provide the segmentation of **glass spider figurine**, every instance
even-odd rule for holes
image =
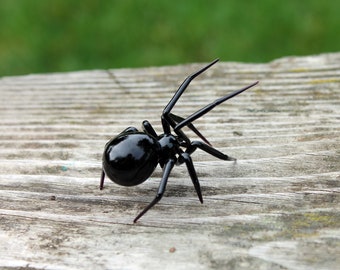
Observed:
[[[146,119],[142,124],[143,131],[139,131],[133,127],[129,127],[108,142],[105,146],[102,161],[102,173],[100,183],[100,189],[103,189],[105,176],[109,177],[114,182],[123,186],[133,186],[141,184],[149,178],[159,163],[163,172],[156,196],[144,210],[140,212],[134,220],[134,224],[139,219],[151,208],[160,201],[165,191],[167,182],[171,171],[175,165],[180,165],[185,163],[196,192],[201,203],[203,203],[202,195],[199,181],[190,155],[198,148],[217,158],[224,160],[232,161],[237,160],[224,154],[212,147],[208,140],[196,129],[192,122],[210,111],[216,106],[231,98],[256,85],[258,81],[252,84],[216,100],[186,118],[181,117],[170,112],[192,80],[216,63],[218,58],[206,66],[186,78],[167,105],[164,109],[161,117],[161,121],[163,129],[163,134],[158,135],[150,124]],[[191,141],[181,129],[186,126],[192,130],[203,141]]]

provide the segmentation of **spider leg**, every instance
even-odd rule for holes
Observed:
[[[101,191],[104,187],[104,184],[105,174],[104,170],[102,168],[102,172],[100,182],[100,189]]]
[[[145,132],[156,138],[158,137],[158,136],[154,129],[150,123],[149,121],[145,120],[144,120],[142,124],[144,132]]]
[[[220,60],[218,59],[217,59],[212,62],[198,71],[187,77],[180,86],[179,88],[174,95],[165,108],[164,107],[163,114],[165,116],[167,116],[173,108],[185,90],[193,79],[205,71],[217,62]]]
[[[193,162],[191,158],[189,153],[183,152],[180,156],[184,161],[185,162],[190,176],[193,184],[195,188],[196,192],[201,203],[203,203],[203,199],[202,195],[199,181],[194,167]]]
[[[209,141],[202,135],[192,123],[190,123],[187,125],[189,129],[190,129],[206,143],[209,145],[211,145]],[[185,119],[172,113],[170,113],[169,116],[171,118],[177,123],[184,121]]]
[[[173,128],[177,125],[176,124],[169,116],[170,113],[173,108],[181,96],[188,86],[192,80],[205,71],[217,62],[220,60],[218,59],[217,59],[212,62],[198,71],[187,77],[180,86],[163,111],[161,118],[164,131],[166,134],[170,133],[170,124]]]
[[[179,130],[185,126],[188,125],[195,120],[199,118],[210,111],[215,107],[220,104],[233,97],[258,84],[258,80],[256,82],[245,87],[239,90],[237,90],[225,96],[218,99],[192,114],[184,120],[177,124],[174,128],[175,132]]]
[[[236,161],[236,159],[227,155],[226,155],[214,148],[209,145],[203,143],[199,141],[192,141],[189,147],[187,148],[186,153],[191,154],[198,148],[212,155],[213,156],[223,160],[234,161]]]
[[[171,171],[175,164],[175,162],[173,159],[169,159],[165,164],[163,168],[163,175],[160,184],[158,188],[157,194],[153,201],[141,212],[140,212],[134,220],[134,224],[135,223],[151,208],[161,200],[165,191],[167,182]]]

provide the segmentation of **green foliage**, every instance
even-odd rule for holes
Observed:
[[[1,29],[0,34],[0,76],[6,75],[90,69],[99,69],[176,64],[190,62],[209,61],[217,57],[224,61],[264,62],[281,56],[314,54],[340,50],[339,19],[340,1],[296,0],[277,1],[271,0],[250,1],[242,0],[189,0],[183,1],[139,0],[81,0],[0,0]]]

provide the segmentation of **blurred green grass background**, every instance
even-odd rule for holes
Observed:
[[[288,0],[284,1],[266,0],[253,1],[239,0],[186,0],[182,1],[142,0],[138,1],[128,0],[115,1],[105,0],[0,0],[0,76],[91,69],[102,69],[126,67],[138,67],[168,65],[192,62],[206,62],[218,57],[223,61],[266,62],[279,57],[294,55],[305,55],[339,51],[340,45],[340,0]]]

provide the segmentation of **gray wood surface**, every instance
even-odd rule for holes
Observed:
[[[260,79],[259,85],[217,107],[194,123],[216,148],[238,159],[236,163],[218,160],[199,150],[192,155],[201,182],[204,204],[199,203],[185,166],[176,166],[172,172],[164,198],[135,225],[132,220],[155,196],[161,174],[159,167],[149,180],[136,187],[121,187],[108,180],[103,191],[98,190],[103,147],[110,138],[129,126],[139,127],[144,119],[148,119],[157,131],[161,133],[160,116],[162,110],[186,76],[202,67],[205,63],[156,68],[104,70],[6,77],[0,79],[1,106],[0,115],[0,269],[261,269],[339,269],[340,260],[340,52],[306,57],[286,57],[266,64],[218,63],[191,83],[174,110],[177,115],[186,116],[217,98]],[[188,131],[192,139],[196,136]]]

